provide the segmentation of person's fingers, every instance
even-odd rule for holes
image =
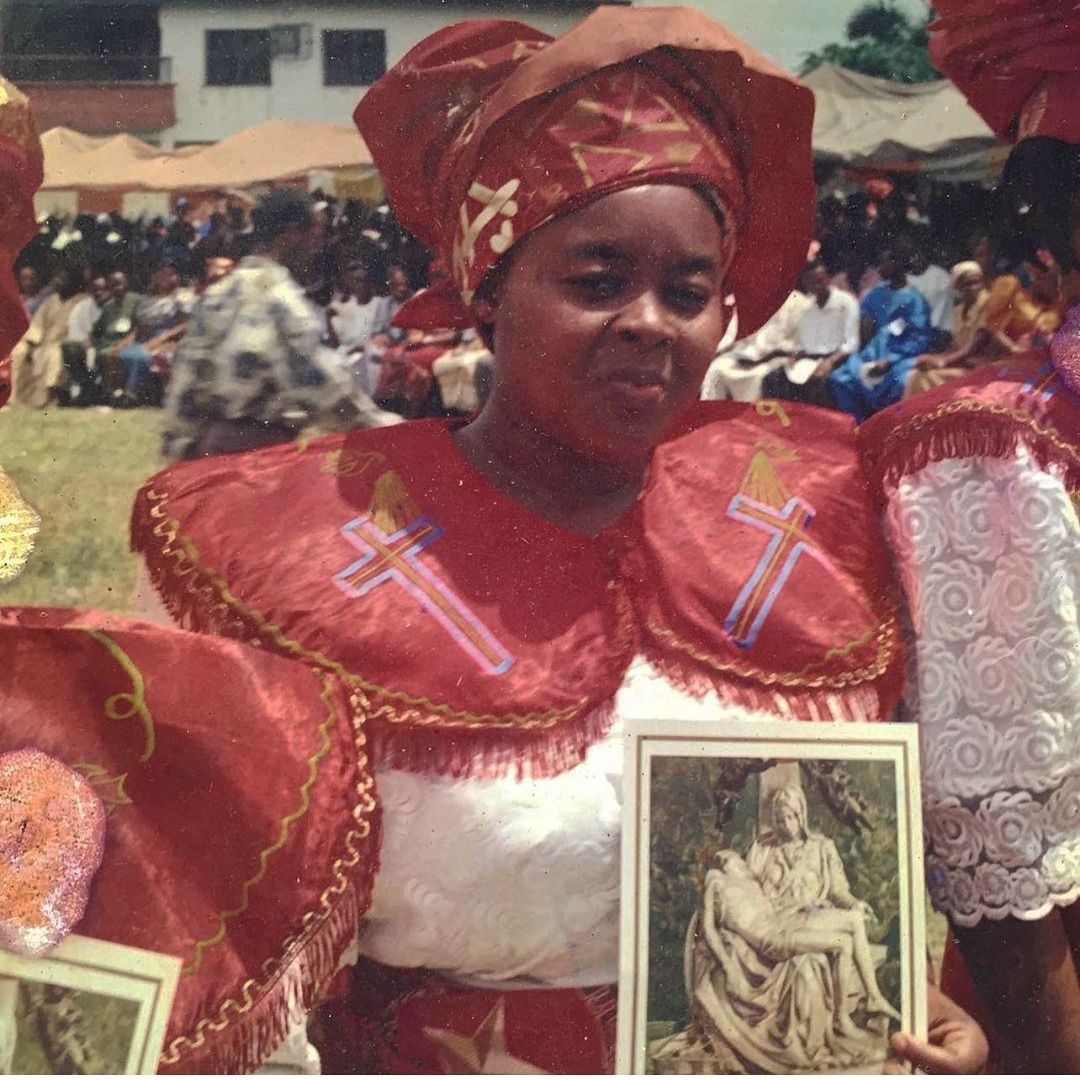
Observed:
[[[961,1048],[955,1045],[947,1047],[931,1045],[904,1033],[897,1033],[890,1039],[890,1046],[894,1053],[909,1062],[918,1069],[929,1074],[954,1074],[971,1072],[976,1066],[976,1061],[966,1061],[970,1055],[974,1060],[975,1055],[966,1053],[967,1047]]]

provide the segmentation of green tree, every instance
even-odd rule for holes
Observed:
[[[820,50],[806,54],[800,70],[803,76],[826,62],[868,75],[909,83],[932,81],[942,77],[931,63],[927,49],[929,20],[919,21],[896,7],[892,0],[872,0],[855,11],[846,24],[844,42],[826,45]]]

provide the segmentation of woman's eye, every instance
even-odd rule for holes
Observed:
[[[571,278],[570,283],[578,293],[590,301],[600,301],[612,299],[625,287],[625,281],[621,276],[610,273],[590,273]]]
[[[668,302],[676,312],[688,314],[698,314],[704,309],[710,298],[709,290],[699,286],[681,285],[670,288],[667,295]]]

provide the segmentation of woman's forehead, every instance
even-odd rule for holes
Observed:
[[[653,252],[667,251],[688,257],[710,258],[718,262],[725,247],[725,229],[701,194],[689,187],[674,185],[643,185],[602,196],[571,213],[556,219],[535,234],[549,245],[583,257],[611,256],[621,252],[629,254],[641,250]]]

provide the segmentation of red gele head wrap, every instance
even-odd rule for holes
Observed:
[[[354,112],[400,220],[450,266],[453,287],[467,304],[492,265],[525,235],[601,194],[645,183],[676,183],[699,188],[723,219],[730,248],[728,286],[736,297],[741,331],[753,332],[780,306],[801,269],[811,234],[813,194],[810,142],[814,99],[807,89],[712,20],[689,8],[601,8],[558,40],[517,22],[480,20],[457,24],[427,37],[369,91]],[[427,298],[427,310],[446,316],[446,305]]]
[[[1000,138],[1015,141],[1038,135],[1080,144],[1080,2],[1076,0],[934,0],[938,18],[931,28],[930,52],[935,65],[952,80]]]
[[[0,192],[4,193],[0,201],[0,359],[8,354],[28,327],[25,309],[12,272],[12,263],[37,230],[33,198],[43,179],[43,158],[37,131],[27,98],[6,80],[0,77]]]

